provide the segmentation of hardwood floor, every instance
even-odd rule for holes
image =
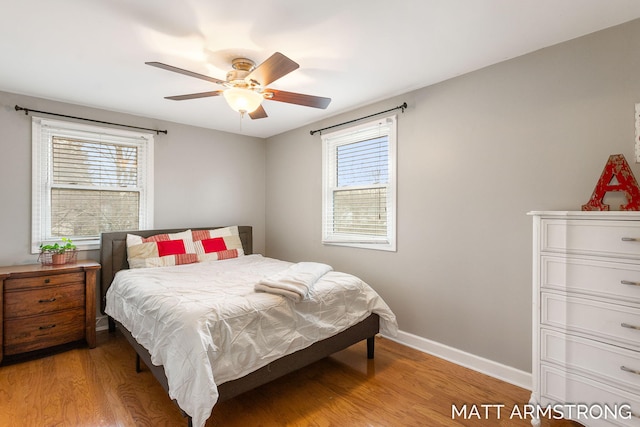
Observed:
[[[206,427],[347,426],[354,427],[439,426],[530,426],[530,421],[509,417],[515,405],[523,406],[529,399],[529,391],[464,368],[382,338],[376,338],[376,359],[366,360],[366,344],[362,342],[304,369],[230,400],[216,405]],[[120,333],[110,334],[104,331],[97,334],[98,346],[94,349],[78,348],[51,356],[0,367],[0,426],[150,426],[186,426],[186,421],[148,370],[135,374],[135,354]],[[482,419],[452,419],[452,404],[460,408],[464,405],[503,404],[499,420],[494,406],[490,408],[487,419],[481,407]],[[543,420],[543,426],[578,426],[572,422]]]

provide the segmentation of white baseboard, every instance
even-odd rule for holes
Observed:
[[[531,391],[532,383],[532,374],[506,365],[465,352],[461,350],[402,331],[399,331],[397,337],[383,336],[386,338],[407,346],[443,359],[490,376],[526,389]]]
[[[103,315],[104,316],[98,316],[96,319],[96,331],[108,330],[108,317]]]

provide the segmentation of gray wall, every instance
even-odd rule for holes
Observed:
[[[634,104],[640,101],[640,21],[634,21],[437,84],[352,111],[312,125],[270,138],[267,145],[266,255],[294,261],[319,260],[332,264],[334,268],[359,275],[375,288],[395,311],[402,330],[530,373],[531,367],[531,219],[525,214],[531,210],[578,210],[588,200],[610,154],[623,153],[638,178],[640,169],[634,162]],[[398,115],[398,251],[394,253],[321,245],[321,137],[309,135],[309,130],[334,124],[394,107],[406,101],[410,109]]]
[[[155,204],[155,228],[187,227],[240,224],[253,226],[255,252],[265,252],[265,143],[263,139],[242,136],[168,122],[7,93],[0,91],[0,241],[0,265],[22,264],[37,262],[37,255],[32,255],[29,250],[31,227],[31,117],[13,109],[16,104],[26,108],[156,129],[168,129],[168,134],[155,136],[154,182]],[[78,258],[98,259],[98,251],[84,251]]]

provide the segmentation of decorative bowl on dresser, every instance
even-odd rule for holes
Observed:
[[[586,426],[640,426],[640,212],[621,211],[595,212],[531,212],[533,219],[533,351],[531,404],[540,408],[551,408],[549,412],[537,411],[544,417],[559,413]],[[533,419],[532,424],[538,425],[540,420]]]
[[[96,276],[101,264],[91,261],[79,261],[75,263],[58,266],[44,266],[40,264],[0,267],[0,362],[7,356],[15,356],[81,340],[85,340],[90,348],[94,348],[96,344]]]

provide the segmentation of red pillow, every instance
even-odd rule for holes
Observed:
[[[201,241],[203,248],[205,253],[209,253],[223,251],[227,250],[227,247],[225,243],[224,238],[220,237],[216,237],[218,238],[205,239]]]
[[[183,240],[170,240],[166,241],[158,241],[157,244],[158,253],[160,257],[164,256],[182,254],[186,254],[186,249]]]

